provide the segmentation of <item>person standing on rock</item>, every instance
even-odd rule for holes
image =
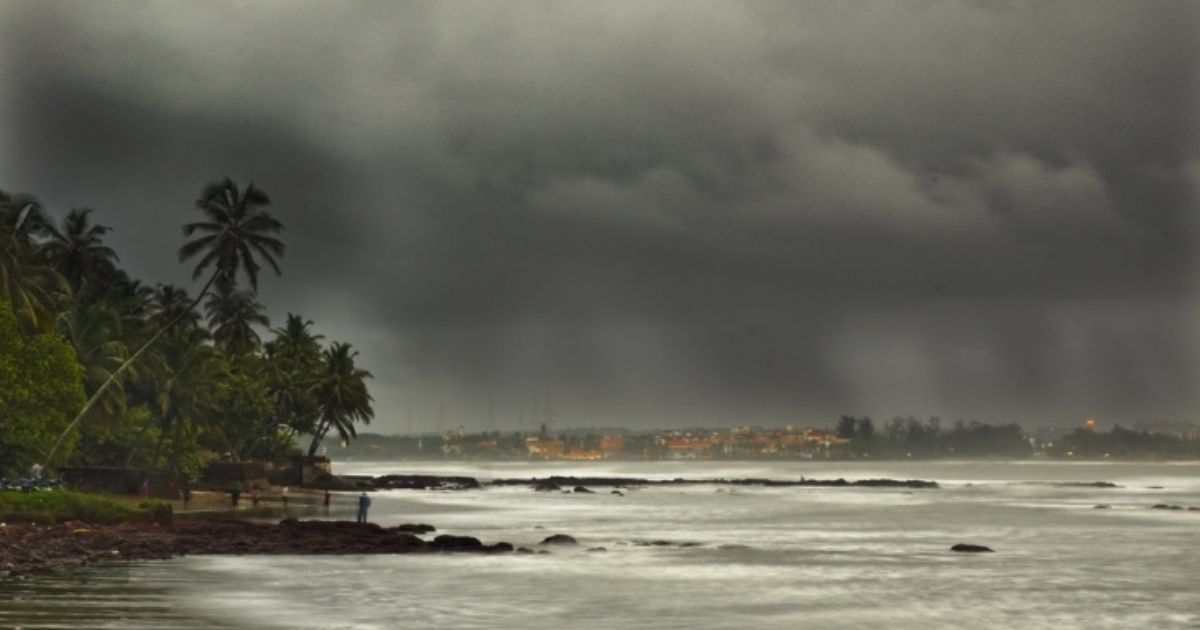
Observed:
[[[331,500],[331,493],[327,488],[324,492],[323,503],[325,513],[328,514]]]
[[[368,510],[371,504],[371,501],[366,492],[364,491],[358,499],[358,504],[357,523],[364,524],[368,522]]]

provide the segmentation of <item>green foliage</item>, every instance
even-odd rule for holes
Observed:
[[[335,344],[325,353],[310,321],[291,313],[284,328],[270,330],[270,340],[259,337],[269,324],[256,297],[258,276],[263,267],[279,273],[278,259],[286,249],[278,237],[284,226],[267,211],[271,199],[252,184],[242,188],[227,178],[206,185],[195,204],[201,220],[184,225],[185,242],[179,251],[180,261],[194,261],[195,279],[209,275],[196,297],[175,286],[146,287],[120,268],[117,253],[103,241],[111,230],[91,209],[71,210],[61,222],[52,219],[32,196],[0,194],[0,344],[0,475],[22,476],[32,463],[158,468],[193,477],[213,457],[277,459],[298,453],[297,437],[310,434],[316,443],[331,430],[348,440],[374,414],[364,380],[371,376],[354,365],[354,354],[346,344]],[[197,308],[210,293],[207,323]],[[248,281],[248,291],[239,290],[238,281]]]
[[[314,456],[321,441],[331,429],[336,430],[342,440],[347,442],[356,436],[355,423],[369,424],[374,415],[372,401],[365,382],[373,376],[366,370],[357,368],[354,361],[358,353],[351,349],[350,344],[334,342],[323,354],[323,365],[313,391],[321,411],[317,429],[307,455]]]
[[[40,460],[66,425],[70,416],[84,404],[83,370],[77,361],[72,347],[62,339],[47,335],[25,336],[20,330],[16,316],[7,300],[0,299],[0,473],[7,475],[23,473],[32,463]]]
[[[45,524],[51,524],[69,521],[80,521],[97,524],[118,524],[126,521],[135,513],[129,507],[106,497],[91,494],[63,491],[43,491],[30,493],[10,492],[0,492],[0,522],[27,522]]]

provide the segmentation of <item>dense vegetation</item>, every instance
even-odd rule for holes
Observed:
[[[63,491],[22,493],[14,492],[0,492],[0,521],[5,523],[24,522],[44,524],[52,524],[71,521],[79,521],[98,524],[115,524],[125,522],[135,513],[135,509],[107,497],[91,494]]]
[[[331,430],[347,441],[374,415],[366,382],[372,375],[358,367],[350,344],[335,342],[324,348],[311,320],[290,313],[281,327],[272,328],[257,297],[259,276],[264,267],[280,274],[283,224],[269,213],[270,197],[252,185],[242,188],[227,179],[205,186],[195,204],[201,220],[184,224],[180,262],[195,261],[193,279],[202,283],[198,294],[173,285],[148,286],[121,269],[117,252],[103,243],[110,227],[95,222],[92,209],[72,210],[57,223],[34,197],[0,193],[0,477],[22,474],[32,463],[134,466],[192,476],[207,459],[277,459],[300,453],[300,440],[309,435],[307,450],[312,453]]]

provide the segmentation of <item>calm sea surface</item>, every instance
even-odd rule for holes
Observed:
[[[566,533],[581,540],[577,548],[554,548],[550,555],[471,556],[199,557],[97,568],[34,583],[0,586],[0,627],[47,628],[895,628],[1200,629],[1200,512],[1150,510],[1156,502],[1200,507],[1200,464],[1052,463],[746,463],[662,462],[595,464],[393,463],[338,463],[338,472],[464,474],[484,479],[562,474],[654,477],[909,478],[936,480],[938,490],[700,486],[629,489],[625,495],[536,493],[522,486],[461,492],[397,491],[375,493],[371,516],[378,523],[429,522],[445,532],[533,547],[549,534]],[[995,554],[961,555],[947,551],[956,542],[982,543],[997,549]],[[1072,486],[1070,482],[1115,481],[1119,488]],[[348,515],[354,498],[337,498]],[[676,543],[669,546],[638,545],[659,539]]]

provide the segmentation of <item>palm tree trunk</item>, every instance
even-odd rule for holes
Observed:
[[[166,332],[190,313],[202,300],[220,274],[219,270],[214,272],[200,293],[187,309],[182,311],[165,325],[110,375],[91,397],[68,426],[64,430],[46,457],[46,467],[52,466],[55,459],[67,438],[78,426],[90,410],[95,406],[102,395],[144,352]]]
[[[314,436],[313,440],[309,447],[308,454],[309,458],[315,455],[317,449],[330,427],[331,423],[327,422],[322,422]]]

